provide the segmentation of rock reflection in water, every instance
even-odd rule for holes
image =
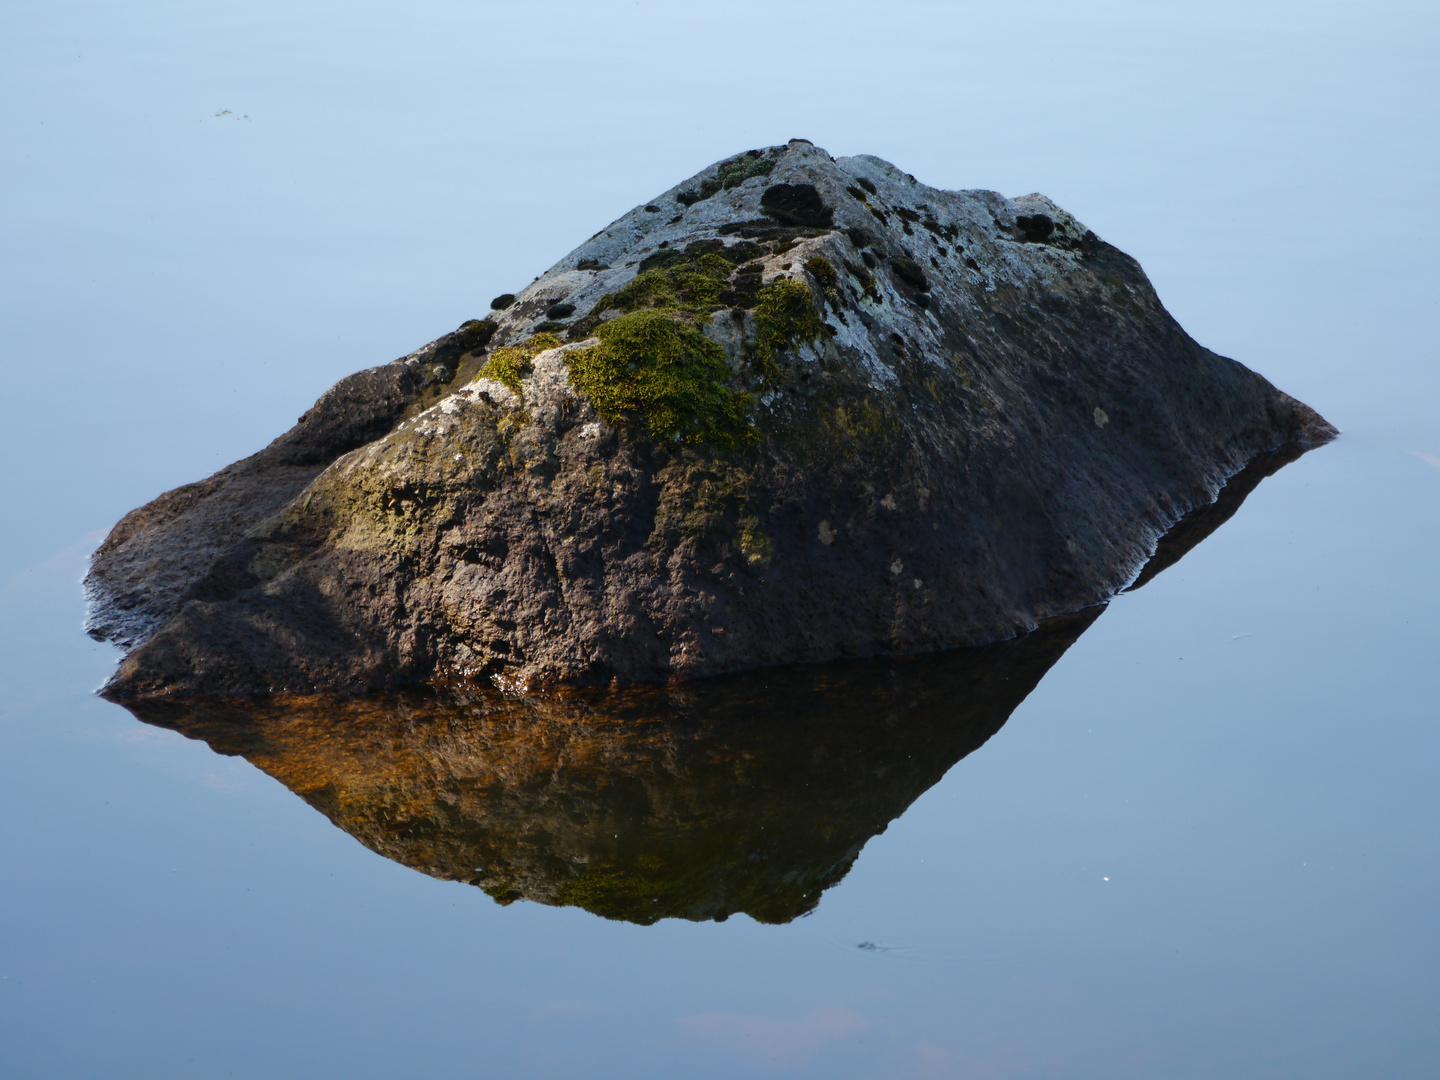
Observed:
[[[521,698],[491,692],[419,690],[361,697],[287,695],[252,699],[134,699],[120,702],[141,719],[203,740],[220,753],[244,756],[380,855],[438,878],[477,885],[503,904],[522,898],[646,924],[668,917],[722,920],[740,911],[762,922],[786,922],[814,909],[822,892],[842,879],[863,847],[962,758],[985,742],[1103,609],[1098,607],[1049,622],[1025,637],[1003,644],[920,657],[774,669],[677,685],[561,692]],[[1214,503],[1185,517],[1162,541],[1131,589],[1173,564],[1232,515],[1258,483],[1303,452],[1286,446],[1258,457],[1228,482]]]
[[[685,684],[514,698],[495,693],[407,692],[357,698],[317,696],[126,703],[142,719],[203,740],[219,753],[243,755],[379,854],[433,876],[477,885],[503,904],[518,899],[582,907],[601,916],[647,924],[666,917],[722,920],[739,911],[770,924],[788,921],[815,908],[822,891],[844,878],[861,849],[960,759],[987,741],[1101,609],[1054,621],[1012,643],[917,658],[779,669]]]

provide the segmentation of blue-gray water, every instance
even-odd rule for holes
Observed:
[[[28,1078],[493,1077],[1428,1077],[1438,1074],[1440,714],[1440,270],[1436,261],[1440,14],[1432,3],[784,4],[136,4],[56,3],[11,9],[0,45],[5,413],[0,484],[0,1075]],[[340,375],[399,355],[485,309],[618,214],[721,156],[798,135],[838,153],[875,152],[936,186],[1044,192],[1143,263],[1172,312],[1201,343],[1249,364],[1338,424],[1345,436],[1265,480],[1234,518],[1171,570],[1110,606],[994,736],[871,842],[810,916],[790,923],[616,923],[573,908],[496,904],[476,888],[435,880],[372,854],[266,775],[92,697],[115,655],[80,634],[83,554],[124,511],[264,445]]]

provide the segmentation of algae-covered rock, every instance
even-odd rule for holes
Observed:
[[[923,652],[1008,639],[1047,618],[1102,602],[1134,579],[1164,533],[1260,454],[1317,445],[1335,434],[1323,419],[1249,370],[1194,343],[1165,311],[1139,266],[1044,197],[936,190],[872,156],[836,159],[800,140],[725,160],[616,221],[490,313],[405,358],[344,380],[269,449],[127,515],[96,554],[89,579],[92,633],[132,648],[106,690],[113,695],[374,687],[421,681],[493,680],[508,688],[689,678],[789,662]]]

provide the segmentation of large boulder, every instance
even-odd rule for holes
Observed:
[[[1010,639],[1045,619],[1100,603],[1133,582],[1165,533],[1261,454],[1288,457],[1335,435],[1325,420],[1251,371],[1194,343],[1163,308],[1140,266],[1044,197],[933,189],[873,156],[837,159],[799,140],[725,160],[620,218],[492,312],[408,356],[343,380],[271,448],[127,515],[96,554],[88,580],[92,634],[131,648],[106,691],[112,695],[364,688],[416,682],[494,681],[508,688],[688,679],[788,662],[925,652]]]

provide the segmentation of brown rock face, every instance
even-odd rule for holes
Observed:
[[[131,513],[97,552],[88,582],[94,634],[132,648],[106,691],[114,696],[377,687],[427,681],[491,681],[512,687],[685,679],[792,662],[924,652],[1009,639],[1047,618],[1100,603],[1134,580],[1164,534],[1261,454],[1272,464],[1335,435],[1326,421],[1252,372],[1195,344],[1165,311],[1138,265],[1043,197],[931,189],[875,157],[836,159],[799,141],[726,160],[618,220],[485,320],[472,322],[412,355],[341,381],[295,428],[259,454]]]

